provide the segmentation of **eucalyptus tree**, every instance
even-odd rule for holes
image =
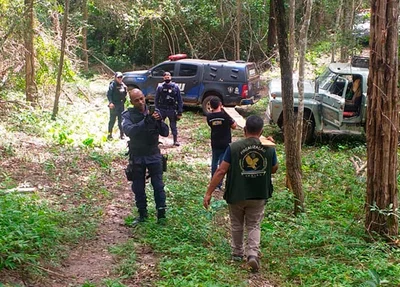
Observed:
[[[370,57],[368,83],[367,112],[367,184],[365,229],[370,233],[376,233],[391,239],[395,240],[398,234],[398,221],[399,217],[398,206],[398,188],[397,175],[398,164],[397,154],[398,148],[399,122],[398,68],[398,34],[399,0],[371,0],[370,42]]]
[[[81,5],[83,21],[82,34],[82,55],[83,65],[84,71],[88,72],[89,68],[89,62],[87,41],[88,15],[88,5],[87,0],[82,0]]]
[[[59,101],[61,89],[62,75],[64,62],[64,58],[66,46],[67,24],[68,26],[69,4],[69,0],[65,0],[64,14],[63,17],[62,35],[61,42],[60,57],[58,73],[57,78],[57,83],[56,88],[55,99],[53,108],[52,119],[55,119],[58,113],[59,105]]]
[[[277,21],[275,13],[274,2],[273,0],[270,0],[269,17],[268,31],[267,42],[267,55],[268,57],[272,57],[274,55],[274,51],[276,47],[277,43]]]
[[[305,59],[307,46],[308,36],[308,31],[310,23],[311,13],[313,4],[313,0],[304,0],[303,2],[305,11],[299,34],[298,48],[299,60],[299,79],[297,84],[298,86],[298,99],[297,124],[297,130],[296,137],[299,160],[301,163],[301,153],[303,128],[304,108],[304,86],[305,64]],[[309,118],[305,120],[310,120]]]
[[[304,210],[304,194],[302,189],[301,170],[301,164],[299,152],[296,143],[296,131],[295,126],[296,118],[294,113],[293,92],[293,64],[291,55],[289,53],[288,31],[287,24],[287,14],[284,1],[278,0],[274,0],[275,4],[277,20],[278,34],[279,54],[281,73],[282,99],[283,109],[284,134],[285,142],[285,147],[287,174],[286,178],[288,188],[293,191],[295,197],[294,208],[295,215]]]
[[[35,62],[34,39],[34,0],[25,0],[25,6],[27,10],[27,16],[25,19],[24,39],[25,53],[25,88],[26,100],[33,104],[37,104],[37,92],[35,84]]]

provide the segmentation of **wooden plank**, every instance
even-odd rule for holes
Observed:
[[[237,112],[235,108],[229,107],[225,107],[223,108],[227,114],[233,118],[239,127],[244,128],[245,126],[246,120]],[[274,143],[263,136],[260,136],[260,140],[262,144],[266,146],[275,147],[275,143]]]
[[[269,140],[264,136],[261,135],[260,138],[261,143],[265,146],[274,147],[276,146],[275,143]]]
[[[244,128],[246,120],[235,110],[235,108],[231,107],[223,107],[224,111],[231,117],[233,118],[239,127]]]

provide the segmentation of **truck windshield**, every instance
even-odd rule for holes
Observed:
[[[334,73],[327,68],[319,77],[318,79],[320,88],[325,90],[329,90],[332,84],[334,83],[337,76],[338,75]]]

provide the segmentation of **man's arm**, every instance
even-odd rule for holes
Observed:
[[[113,96],[114,86],[114,82],[111,82],[109,86],[108,92],[107,93],[107,97],[109,104],[113,103]]]
[[[163,121],[161,117],[159,118],[161,119],[157,120],[157,124],[159,132],[160,135],[164,137],[167,137],[169,134],[169,126]]]
[[[122,84],[123,86],[125,91],[125,95],[123,101],[124,103],[124,105],[127,99],[128,92],[128,88],[123,82]]]
[[[236,121],[225,111],[223,107],[221,109],[225,114],[227,118],[227,119],[229,122],[231,129],[236,129],[237,125]]]
[[[273,156],[272,163],[273,164],[271,172],[272,174],[276,173],[276,172],[278,169],[278,165],[276,151],[275,149]],[[271,138],[272,140],[272,137],[268,137]]]
[[[179,87],[176,85],[175,84],[176,93],[176,97],[178,108],[177,113],[179,114],[177,115],[182,115],[183,109],[183,103]]]
[[[122,115],[122,128],[124,133],[129,137],[133,137],[137,134],[145,127],[145,123],[144,119],[137,123],[133,123],[130,117],[129,112],[130,111],[125,111]]]
[[[157,108],[159,108],[159,103],[160,93],[159,95],[160,91],[159,93],[160,88],[160,84],[159,84],[156,89],[155,97],[154,102],[155,108],[159,109]]]
[[[221,181],[227,172],[231,164],[225,161],[222,161],[222,162],[214,174],[208,187],[205,195],[203,201],[203,206],[207,209],[209,207],[213,191],[214,191]]]

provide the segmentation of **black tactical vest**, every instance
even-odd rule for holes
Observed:
[[[130,138],[129,149],[130,158],[133,156],[145,156],[152,155],[161,153],[158,147],[159,139],[159,134],[157,121],[150,116],[146,117],[135,108],[129,108],[128,110],[132,123],[137,123],[145,119],[145,127],[137,134],[133,137]]]

